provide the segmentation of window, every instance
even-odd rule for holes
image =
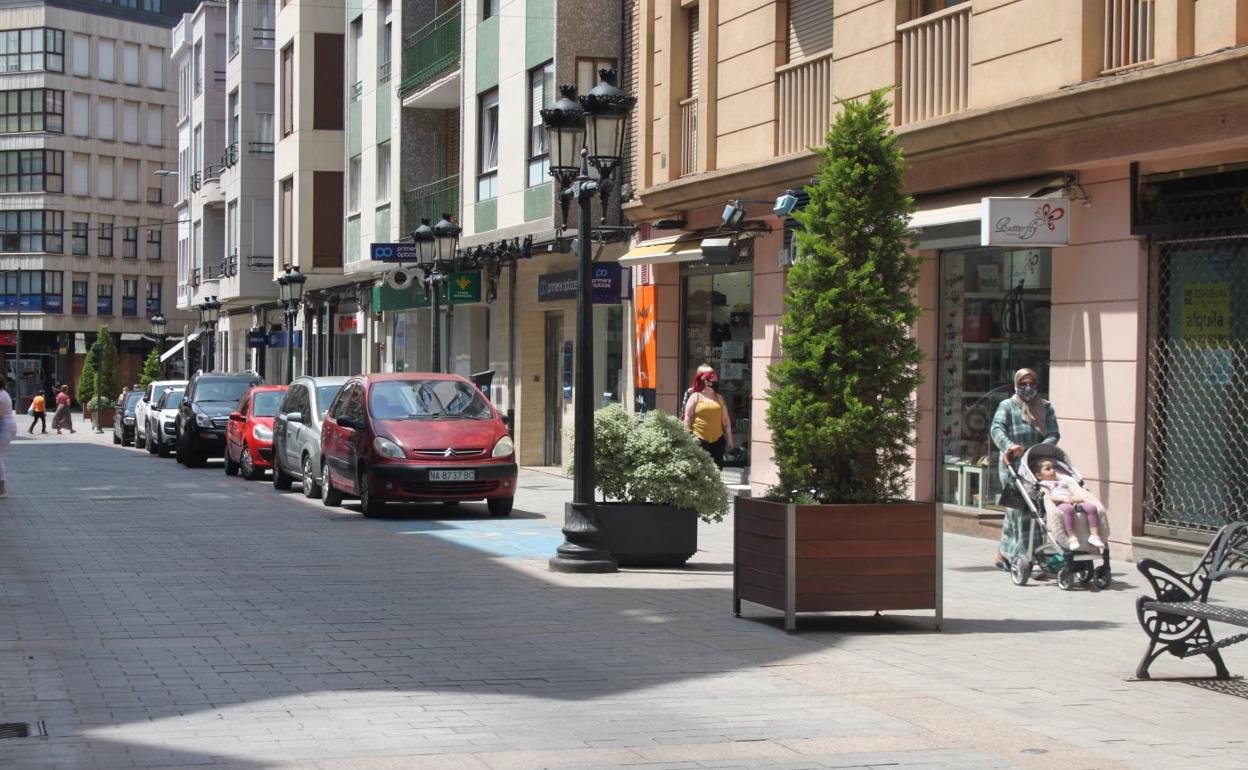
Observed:
[[[162,0],[143,0],[143,4],[144,10],[155,13],[160,13],[162,9]]]
[[[147,70],[146,83],[147,87],[155,89],[163,89],[165,58],[165,49],[149,47],[146,51],[147,65]]]
[[[239,142],[240,134],[240,105],[239,90],[235,89],[229,93],[228,102],[228,106],[229,122],[227,128],[227,147],[234,147]]]
[[[112,257],[114,254],[114,246],[113,225],[111,220],[103,220],[98,224],[97,237],[97,248],[98,256],[103,257]]]
[[[193,49],[193,66],[194,94],[198,95],[202,93],[203,89],[204,65],[203,60],[203,41],[196,43]]]
[[[789,0],[788,9],[788,58],[791,63],[831,50],[833,43],[833,14],[828,12],[827,4],[822,0]]]
[[[392,46],[392,25],[391,18],[392,8],[390,0],[379,0],[379,10],[378,17],[381,23],[378,33],[378,80],[382,82],[389,80],[391,72]]]
[[[89,137],[90,97],[86,94],[73,94],[71,100],[71,131],[73,135],[81,137]]]
[[[616,64],[614,59],[604,58],[579,58],[576,62],[576,85],[578,94],[582,95],[586,94],[600,82],[599,72],[602,69],[614,69]]]
[[[75,153],[73,156],[72,167],[72,193],[75,195],[86,196],[90,194],[89,167],[89,156],[82,153]]]
[[[268,155],[273,153],[274,135],[274,117],[273,113],[274,101],[273,86],[269,84],[256,84],[255,89],[254,120],[254,127],[251,145],[251,151],[256,154]]]
[[[479,96],[478,144],[478,200],[488,200],[496,197],[497,191],[499,99],[497,89]]]
[[[148,229],[146,243],[148,244],[147,253],[147,259],[154,261],[160,261],[163,257],[163,235],[158,223],[156,225]]]
[[[548,136],[542,122],[540,111],[552,107],[554,102],[554,66],[552,61],[530,72],[529,83],[530,96],[529,103],[528,172],[528,186],[532,187],[549,181],[549,159]]]
[[[129,143],[138,143],[139,139],[139,128],[138,103],[135,102],[125,101],[122,106],[122,141]]]
[[[71,313],[77,315],[84,315],[88,314],[88,293],[89,281],[86,277],[81,278],[75,277],[72,283]]]
[[[498,0],[481,0],[481,20],[483,21],[496,15],[497,11],[497,4]]]
[[[71,62],[73,75],[83,77],[90,77],[90,36],[83,34],[74,34],[72,38],[72,51]]]
[[[351,101],[357,101],[359,96],[355,86],[359,83],[361,70],[360,63],[363,45],[363,20],[362,16],[351,22],[350,27],[350,38],[351,48],[349,62],[348,83],[352,84]]]
[[[179,71],[179,85],[178,118],[179,122],[189,115],[192,98],[191,91],[191,66],[190,62],[184,60]]]
[[[238,53],[241,24],[241,4],[240,0],[229,0],[228,17],[228,54],[231,59]]]
[[[122,313],[122,317],[137,317],[138,283],[138,278],[123,278]]]
[[[292,133],[294,124],[294,72],[293,43],[281,49],[280,67],[281,109],[281,129],[283,138]]]
[[[162,281],[159,279],[149,279],[147,282],[146,292],[145,313],[147,317],[162,313]]]
[[[227,256],[233,255],[237,255],[239,250],[238,211],[238,204],[237,200],[232,200],[227,203],[225,223],[225,249]]]
[[[121,167],[122,185],[121,196],[122,200],[138,202],[139,198],[139,161],[130,159],[123,159]]]
[[[64,91],[48,89],[23,89],[19,90],[0,91],[0,133],[39,132],[44,131],[58,133],[63,133],[64,111]]]
[[[279,256],[284,266],[288,267],[295,264],[293,248],[293,216],[294,212],[293,189],[293,177],[281,180],[280,185],[279,217],[280,225],[280,244]]]
[[[89,222],[85,221],[76,221],[72,223],[72,237],[71,248],[73,256],[88,256],[88,242]]]
[[[101,156],[97,162],[97,188],[96,193],[97,197],[110,198],[114,197],[114,158]]]
[[[140,47],[136,44],[124,43],[122,47],[122,81],[128,85],[138,85],[140,82]]]
[[[3,274],[3,309],[14,311],[18,309],[18,301],[23,312],[63,313],[63,292],[62,273],[55,271],[10,271]]]
[[[313,79],[313,129],[343,131],[345,110],[342,97],[346,87],[344,63],[344,36],[340,34],[316,33],[314,39],[315,50]]]
[[[11,150],[0,152],[0,192],[64,192],[63,169],[63,152],[50,150]]]
[[[352,214],[358,212],[359,208],[360,195],[361,157],[358,155],[349,159],[347,181],[347,213]]]
[[[97,134],[98,138],[104,140],[111,140],[115,139],[115,103],[113,99],[109,98],[100,98],[98,103],[97,118],[98,125]]]
[[[154,146],[162,146],[163,142],[163,107],[159,105],[149,104],[147,107],[147,133],[146,140],[147,144]]]
[[[112,276],[100,275],[97,278],[97,291],[96,314],[102,316],[113,316],[113,289]]]
[[[138,228],[135,226],[127,226],[123,228],[123,237],[122,258],[129,259],[137,259],[137,251]]]
[[[912,19],[940,11],[970,1],[968,0],[911,0],[911,17]]]
[[[273,49],[275,34],[275,13],[273,0],[257,0],[257,13],[253,38],[255,47],[263,49]]]
[[[50,71],[55,72],[64,72],[64,34],[63,30],[41,28],[10,30],[0,31],[0,72]]]
[[[7,253],[63,253],[63,213],[58,211],[25,210],[23,211],[0,211],[0,251]]]
[[[388,141],[377,146],[376,202],[381,203],[388,202],[390,198],[391,174],[391,145]]]
[[[98,58],[97,75],[98,79],[112,82],[115,78],[115,41],[101,38],[98,42],[97,47]]]

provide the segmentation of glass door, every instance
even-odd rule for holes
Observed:
[[[752,353],[752,269],[715,272],[690,272],[684,277],[682,379],[678,392],[683,393],[690,385],[699,366],[708,364],[716,369],[721,383],[720,391],[726,402],[732,421],[734,449],[725,454],[725,465],[729,467],[748,467],[750,463],[749,443],[750,435]]]

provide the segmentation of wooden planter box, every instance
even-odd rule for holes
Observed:
[[[784,611],[786,630],[795,630],[797,612],[934,610],[937,628],[941,621],[941,526],[935,502],[850,505],[794,505],[740,497],[734,503],[734,614],[740,615],[742,600]]]
[[[598,523],[602,546],[611,553],[622,567],[681,567],[697,551],[697,532],[698,516],[694,511],[666,506],[613,503],[597,503],[594,508]]]
[[[98,425],[102,428],[111,428],[115,414],[115,408],[107,408],[99,412],[95,417],[98,421]],[[88,408],[84,405],[84,419],[91,419],[93,416]]]

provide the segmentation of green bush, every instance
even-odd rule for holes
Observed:
[[[160,353],[158,349],[153,348],[145,360],[138,384],[140,389],[146,389],[147,385],[156,380],[160,380],[162,376],[161,365],[159,358]]]
[[[106,325],[101,325],[97,334],[96,343],[101,351],[101,362],[98,373],[100,384],[100,393],[109,398],[114,398],[119,394],[121,387],[119,354],[112,335]]]
[[[85,404],[95,396],[95,385],[97,377],[97,371],[90,351],[88,351],[85,359],[83,368],[79,375],[76,390],[77,402]]]
[[[781,335],[782,360],[769,368],[768,417],[780,481],[770,494],[782,500],[845,503],[892,500],[907,496],[910,453],[917,417],[914,401],[922,355],[911,331],[920,313],[914,298],[922,259],[910,252],[908,217],[913,203],[903,190],[904,161],[890,122],[884,92],[876,91],[865,102],[848,102],[830,129],[826,146],[820,149],[819,178],[808,188],[810,203],[794,216],[803,228],[796,233],[799,259],[790,272]]]
[[[87,403],[87,407],[94,413],[112,408],[117,404],[110,398],[105,396],[101,396],[97,398],[93,397]]]
[[[663,411],[652,411],[640,422],[621,405],[614,404],[597,411],[594,416],[594,448],[595,484],[605,499],[632,504],[654,504],[694,510],[706,522],[722,521],[728,509],[727,493],[715,463],[681,421]]]

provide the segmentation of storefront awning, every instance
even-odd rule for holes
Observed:
[[[969,222],[979,222],[982,211],[982,198],[987,197],[1043,197],[1047,195],[1060,193],[1065,181],[1063,177],[1041,177],[969,189],[951,193],[920,196],[916,198],[915,210],[910,219],[910,227],[920,229]]]
[[[670,238],[656,239],[639,243],[619,258],[619,265],[626,267],[645,264],[656,264],[698,261],[702,260],[701,237],[690,238],[687,234]]]
[[[179,342],[160,356],[160,360],[162,363],[180,352],[186,344],[195,340],[202,334],[202,330],[198,330]]]

